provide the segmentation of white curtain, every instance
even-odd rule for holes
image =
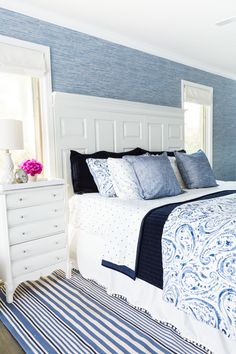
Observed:
[[[184,101],[187,102],[195,103],[205,105],[211,105],[212,103],[212,91],[207,88],[205,90],[203,87],[191,86],[191,84],[184,84]]]
[[[3,43],[0,42],[0,71],[28,75],[34,77],[39,77],[44,75],[47,71],[46,63],[44,53],[37,50],[25,48],[19,46]]]

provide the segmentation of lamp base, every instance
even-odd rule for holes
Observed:
[[[1,184],[12,184],[14,181],[14,165],[11,156],[11,152],[10,154],[9,150],[6,150],[4,155],[4,159],[3,164],[0,175],[0,180]]]

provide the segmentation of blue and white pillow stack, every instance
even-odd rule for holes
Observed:
[[[164,197],[175,196],[181,193],[183,188],[199,188],[212,187],[217,185],[214,175],[207,158],[203,151],[199,150],[197,153],[189,154],[176,152],[174,157],[168,157],[166,153],[159,155],[154,155],[148,154],[136,156],[124,156],[121,158],[95,159],[90,158],[86,160],[90,171],[101,195],[108,197],[112,197],[116,196],[122,199],[155,199]]]

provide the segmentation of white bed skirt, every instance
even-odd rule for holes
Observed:
[[[162,290],[150,284],[139,279],[134,280],[116,271],[103,267],[101,264],[104,240],[102,235],[96,235],[77,229],[70,225],[71,255],[73,266],[79,270],[83,277],[96,281],[99,284],[106,288],[107,292],[112,295],[119,295],[127,299],[130,304],[139,308],[145,309],[153,318],[168,323],[177,328],[180,333],[183,337],[202,345],[209,349],[215,354],[236,354],[236,342],[229,339],[218,330],[211,327],[190,317],[183,312],[177,309],[172,304],[162,301]]]

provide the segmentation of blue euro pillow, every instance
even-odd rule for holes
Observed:
[[[195,153],[190,154],[175,152],[176,162],[182,177],[188,189],[201,188],[213,187],[217,186],[216,180],[214,176],[213,172],[207,157],[203,151],[201,149]]]
[[[155,199],[165,197],[174,196],[183,192],[176,178],[166,153],[161,154],[163,155],[155,156],[124,156],[123,159],[127,160],[132,166],[134,170],[136,177],[140,196],[144,199]]]

